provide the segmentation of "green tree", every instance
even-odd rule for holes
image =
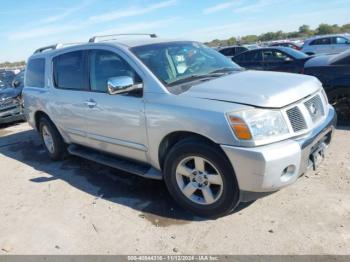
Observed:
[[[258,36],[256,35],[246,35],[248,36],[243,36],[241,39],[241,43],[250,43],[257,42],[258,40]]]
[[[316,34],[319,35],[330,34],[334,33],[334,26],[327,24],[320,24],[316,30]]]
[[[227,45],[233,45],[237,44],[237,39],[234,37],[232,37],[227,40]]]
[[[313,34],[313,32],[310,28],[310,26],[303,24],[305,25],[300,26],[298,32],[300,35],[304,36],[308,36]]]

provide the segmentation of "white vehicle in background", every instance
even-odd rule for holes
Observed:
[[[348,34],[344,34],[340,35],[336,35],[318,36],[308,39],[305,41],[301,51],[309,55],[328,54],[335,54],[340,53],[349,49],[350,49],[350,35]]]

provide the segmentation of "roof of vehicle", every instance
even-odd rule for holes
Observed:
[[[320,35],[311,37],[306,40],[305,39],[305,43],[310,41],[323,38],[332,37],[339,37],[337,36],[345,37],[350,39],[350,34],[344,33],[346,34],[336,34]]]
[[[68,49],[72,47],[81,47],[98,45],[102,44],[120,46],[120,45],[124,46],[128,48],[134,48],[132,47],[147,45],[152,44],[156,44],[170,42],[175,42],[190,41],[188,40],[171,39],[159,38],[133,38],[131,39],[127,37],[116,37],[115,39],[103,40],[96,42],[75,43],[61,44],[57,44],[37,49],[31,57],[37,56],[41,56],[39,55],[44,54],[54,53],[58,50],[63,50]]]
[[[218,51],[221,50],[229,48],[234,48],[239,47],[248,49],[244,46],[240,45],[229,45],[231,46],[226,46],[218,47],[217,49]]]

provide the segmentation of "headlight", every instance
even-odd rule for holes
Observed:
[[[243,140],[250,140],[259,141],[273,138],[276,139],[289,134],[289,130],[281,112],[276,110],[252,109],[228,114],[228,119],[232,129],[238,139]]]
[[[327,95],[324,89],[322,87],[322,91],[321,91],[323,96],[326,103],[327,105],[329,103]]]

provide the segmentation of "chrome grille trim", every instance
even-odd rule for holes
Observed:
[[[324,116],[324,109],[322,101],[319,94],[304,102],[304,103],[314,123],[316,122]]]
[[[294,132],[298,132],[308,128],[307,127],[307,126],[304,118],[298,106],[294,106],[286,111],[289,120]]]

